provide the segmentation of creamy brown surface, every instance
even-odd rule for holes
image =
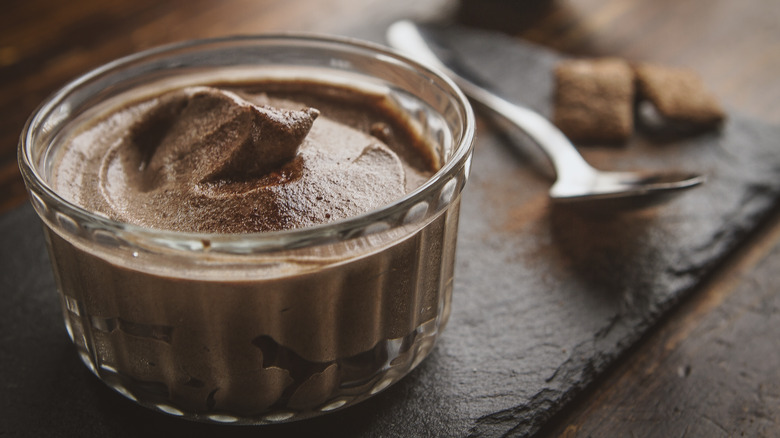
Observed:
[[[283,92],[269,93],[238,89],[195,87],[176,90],[142,102],[136,102],[102,118],[68,140],[55,171],[54,189],[73,202],[116,220],[153,228],[200,232],[236,233],[299,228],[359,215],[392,202],[421,184],[433,171],[425,152],[410,150],[408,139],[412,136],[389,115],[365,109],[378,107],[373,96],[311,83],[290,97]]]

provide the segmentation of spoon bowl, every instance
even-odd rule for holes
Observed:
[[[423,63],[442,71],[455,82],[476,106],[505,128],[520,128],[544,151],[552,163],[558,177],[549,192],[550,199],[559,203],[568,203],[598,200],[602,201],[614,199],[624,201],[630,198],[635,201],[654,203],[667,199],[670,195],[702,184],[706,180],[703,176],[684,172],[616,171],[600,171],[587,163],[567,137],[547,119],[534,111],[506,100],[449,68],[433,51],[417,26],[412,21],[404,20],[395,23],[388,28],[387,39],[390,45]],[[629,202],[635,206],[640,202]]]

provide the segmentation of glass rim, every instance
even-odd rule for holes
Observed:
[[[252,251],[283,247],[288,249],[350,238],[354,232],[381,221],[422,201],[427,193],[446,182],[445,176],[456,173],[466,163],[472,151],[475,137],[475,116],[467,98],[452,80],[436,68],[416,61],[394,49],[379,44],[350,37],[304,33],[276,33],[278,34],[241,35],[189,40],[158,46],[115,59],[75,78],[50,95],[36,108],[27,120],[21,134],[17,153],[20,170],[29,190],[36,194],[42,194],[71,215],[92,223],[93,227],[128,235],[142,236],[164,247],[193,250],[208,250],[191,242],[207,242],[213,250],[215,245],[228,247],[240,242],[243,248],[251,242]],[[285,230],[244,233],[219,233],[189,232],[150,228],[115,220],[93,212],[65,199],[49,186],[33,163],[32,152],[34,132],[41,127],[59,105],[78,88],[101,76],[115,72],[134,63],[158,56],[232,42],[237,43],[255,43],[268,45],[274,43],[325,44],[337,49],[358,49],[374,55],[381,55],[381,62],[404,64],[434,81],[456,101],[460,103],[461,135],[453,140],[452,155],[446,158],[441,167],[421,185],[395,201],[368,212],[327,223]]]

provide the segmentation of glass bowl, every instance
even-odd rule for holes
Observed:
[[[34,208],[42,219],[67,331],[85,365],[111,388],[137,403],[173,415],[201,421],[240,424],[261,424],[296,420],[344,408],[380,392],[415,368],[432,348],[450,314],[460,194],[468,177],[475,130],[473,112],[461,92],[444,76],[381,46],[344,38],[296,35],[275,35],[199,40],[161,47],[117,60],[76,79],[46,100],[30,118],[19,141],[19,163]],[[441,167],[425,184],[389,205],[355,217],[301,229],[247,234],[185,233],[146,228],[116,221],[68,202],[51,185],[61,140],[111,107],[168,88],[222,81],[229,76],[231,80],[306,79],[384,92],[418,133],[432,144]]]

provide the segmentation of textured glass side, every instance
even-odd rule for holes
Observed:
[[[410,236],[349,263],[269,282],[207,282],[158,276],[117,267],[78,249],[56,233],[49,232],[66,320],[83,360],[94,373],[124,395],[144,405],[169,412],[171,407],[189,417],[202,420],[214,415],[231,416],[239,423],[263,423],[280,415],[288,420],[347,406],[384,389],[418,364],[430,351],[449,315],[458,209],[456,205]]]

